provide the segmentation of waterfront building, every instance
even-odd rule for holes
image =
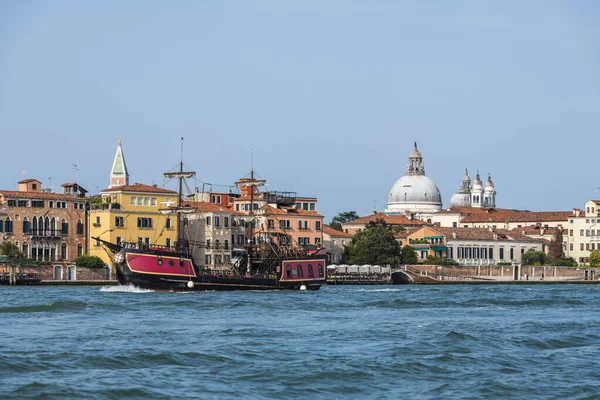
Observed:
[[[94,205],[89,212],[90,223],[88,239],[90,244],[89,254],[100,257],[107,265],[111,264],[110,258],[99,239],[112,243],[133,242],[140,244],[173,247],[177,238],[177,228],[178,220],[176,214],[169,214],[168,209],[178,205],[178,194],[171,190],[160,188],[156,185],[148,185],[137,183],[129,184],[129,176],[120,142],[119,142],[110,178],[111,186],[100,192],[101,203]],[[120,185],[112,185],[118,182],[125,182]]]
[[[567,231],[565,236],[567,243],[565,255],[573,258],[581,265],[589,263],[589,259],[590,253],[594,250],[600,250],[600,200],[590,200],[585,203],[583,210],[577,208],[573,209],[566,225]]]
[[[353,235],[345,232],[334,229],[324,223],[323,228],[323,240],[326,251],[328,263],[337,264],[343,263],[345,260],[343,259],[345,248],[351,242]]]
[[[241,253],[246,243],[244,215],[233,211],[230,207],[208,202],[185,202],[184,206],[193,208],[194,212],[186,215],[186,234],[189,238],[192,248],[194,260],[197,265],[218,270],[226,270],[230,268],[237,252]]]
[[[27,258],[36,261],[54,262],[59,261],[74,261],[76,257],[86,252],[87,243],[85,234],[87,229],[86,216],[87,200],[85,196],[87,191],[75,183],[67,183],[63,185],[63,193],[54,193],[49,189],[42,189],[40,181],[35,179],[26,179],[18,182],[18,191],[0,190],[0,242],[9,242],[17,246]]]
[[[404,215],[387,215],[389,214],[374,211],[372,214],[367,216],[343,223],[342,226],[343,231],[352,235],[359,231],[364,230],[369,223],[379,220],[383,220],[387,224],[393,227],[400,227],[404,228],[415,227],[420,227],[428,224],[424,220],[414,219],[414,215],[409,213],[408,217]]]
[[[428,255],[452,259],[461,265],[496,265],[500,262],[521,263],[521,257],[527,250],[545,251],[547,242],[542,239],[535,239],[512,231],[481,228],[450,228],[433,226],[435,227],[424,227],[408,235],[408,239],[402,246],[410,245],[415,248],[420,261],[424,260]]]
[[[393,215],[405,215],[409,213],[415,214],[416,218],[427,220],[433,214],[442,209],[442,203],[440,191],[433,180],[426,176],[423,160],[415,141],[414,150],[410,153],[408,163],[406,167],[406,175],[402,176],[392,187],[389,196],[388,204],[385,213]]]

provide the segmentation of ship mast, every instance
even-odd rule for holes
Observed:
[[[167,212],[171,212],[174,211],[177,215],[177,241],[175,246],[178,251],[181,251],[187,248],[183,234],[181,213],[192,211],[191,209],[187,210],[183,208],[183,184],[184,180],[195,176],[195,171],[183,171],[183,150],[184,138],[181,136],[181,154],[179,166],[179,171],[175,172],[170,172],[164,173],[164,176],[168,178],[178,178],[178,200],[175,207],[168,206]]]

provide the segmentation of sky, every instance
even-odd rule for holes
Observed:
[[[196,186],[222,190],[250,172],[252,155],[256,174],[269,182],[268,190],[296,191],[299,196],[318,197],[318,209],[328,222],[336,213],[353,210],[362,216],[385,208],[391,186],[404,174],[408,156],[416,140],[424,159],[426,173],[440,188],[445,209],[460,186],[464,169],[492,176],[496,186],[498,207],[547,211],[570,210],[600,196],[597,153],[600,143],[600,2],[479,0],[467,1],[315,0],[195,1],[51,1],[5,0],[0,3],[0,87],[1,189],[14,191],[23,177],[39,179],[45,187],[59,190],[62,183],[76,180],[93,195],[107,187],[118,138],[122,143],[132,182],[164,185],[163,173],[179,163],[182,136],[184,164],[197,172]]]

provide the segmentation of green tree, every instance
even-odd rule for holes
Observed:
[[[354,211],[349,211],[340,213],[339,214],[332,218],[332,220],[329,224],[330,227],[337,230],[341,231],[342,229],[342,224],[359,218],[358,214]]]
[[[404,264],[409,265],[413,265],[418,264],[418,256],[415,250],[412,246],[408,245],[401,249],[401,263]]]
[[[592,267],[599,267],[600,265],[600,251],[596,249],[590,253],[589,260],[589,265]]]
[[[92,268],[101,268],[105,266],[104,261],[100,258],[96,256],[92,256],[84,254],[79,256],[75,259],[75,264],[78,266]]]
[[[24,259],[25,257],[23,254],[16,245],[12,243],[7,241],[8,242],[4,242],[0,243],[0,254],[5,255],[18,259]]]
[[[571,257],[565,257],[567,258],[563,258],[556,261],[551,264],[553,266],[576,266],[579,264]]]
[[[539,266],[548,264],[548,256],[544,252],[540,251],[535,251],[534,249],[530,249],[522,255],[521,260],[522,265],[528,265]]]
[[[548,246],[549,250],[549,255],[551,262],[556,262],[564,257],[563,242],[563,236],[562,227],[558,226],[556,229],[553,239]]]
[[[369,223],[364,230],[357,232],[348,247],[349,259],[349,263],[358,264],[393,265],[400,263],[400,244],[394,239],[394,234],[390,226],[380,219]]]
[[[102,206],[103,202],[101,197],[99,196],[88,197],[88,201],[91,210],[100,209]]]

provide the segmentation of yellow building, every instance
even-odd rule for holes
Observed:
[[[119,143],[110,178],[110,187],[100,192],[102,204],[91,205],[89,215],[89,254],[103,259],[106,264],[112,264],[110,258],[98,238],[105,241],[118,244],[124,242],[140,243],[159,246],[174,246],[177,239],[177,219],[176,214],[164,214],[159,211],[171,207],[177,206],[178,194],[173,191],[153,186],[136,183],[129,185],[129,177],[120,142]]]

